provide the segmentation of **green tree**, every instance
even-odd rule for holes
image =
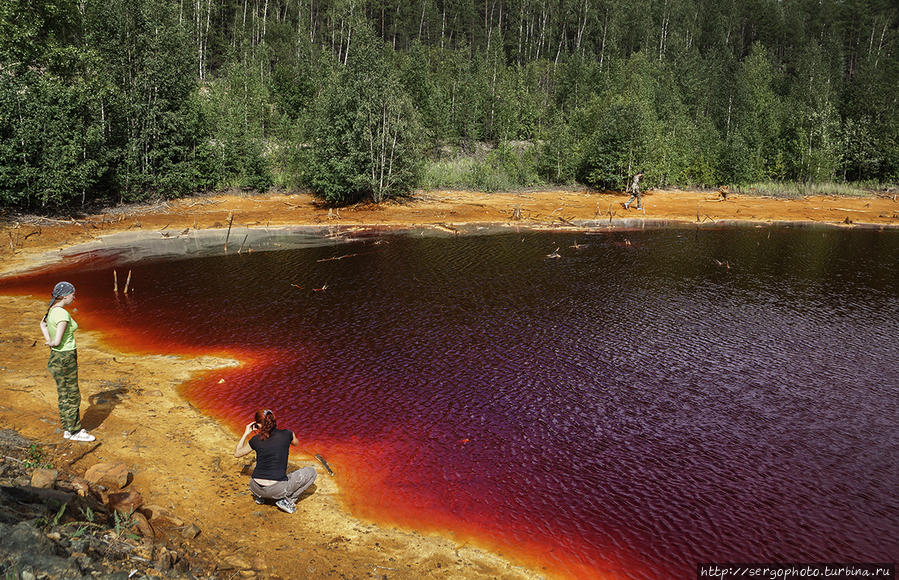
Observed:
[[[358,23],[354,26],[349,52],[344,64],[335,62],[333,73],[317,101],[310,180],[313,191],[330,204],[341,205],[369,198],[377,203],[387,198],[408,193],[415,187],[419,179],[422,156],[421,147],[421,123],[408,95],[403,92],[397,70],[392,67],[383,47],[366,23]]]
[[[248,55],[247,63],[235,62],[224,69],[220,78],[210,82],[202,102],[211,135],[216,160],[217,182],[220,186],[233,186],[264,191],[272,185],[273,177],[269,166],[263,154],[266,141],[266,129],[272,118],[272,100],[266,80],[259,72],[265,61]]]
[[[779,142],[782,120],[782,101],[775,91],[776,81],[774,71],[764,46],[758,43],[752,46],[749,56],[740,63],[735,83],[735,95],[732,119],[732,131],[727,145],[726,171],[732,181],[745,183],[778,177],[775,152]]]
[[[834,178],[839,165],[840,120],[836,105],[838,88],[820,46],[810,43],[804,49],[798,61],[788,105],[791,113],[786,122],[786,148],[792,163],[790,167],[790,177],[803,181],[826,181]]]
[[[102,107],[103,88],[96,80],[98,60],[94,51],[84,45],[80,37],[82,22],[72,3],[54,1],[4,3],[0,8],[0,54],[3,58],[0,65],[0,201],[8,205],[59,210],[78,202],[84,204],[94,199],[102,178],[109,170],[109,153],[106,146]]]
[[[583,121],[576,121],[585,128],[586,133],[578,175],[580,181],[592,187],[609,189],[623,187],[631,174],[638,170],[645,170],[647,182],[659,179],[660,168],[651,150],[651,144],[658,141],[659,124],[655,108],[657,90],[653,66],[643,53],[637,53],[621,64],[610,89],[600,96],[594,97],[586,110]]]
[[[197,70],[191,38],[179,21],[178,7],[164,0],[142,0],[137,4],[123,0],[105,0],[87,5],[86,28],[89,42],[97,49],[104,66],[101,74],[115,89],[106,114],[109,118],[111,146],[117,148],[116,187],[122,201],[142,199],[149,195],[173,196],[186,194],[209,182],[209,176],[197,174],[199,169],[208,166],[203,157],[208,151],[204,145],[206,137],[197,100],[192,96],[197,87]]]
[[[536,160],[537,170],[542,177],[552,183],[563,184],[574,182],[577,175],[579,156],[578,144],[573,134],[572,127],[560,112],[556,112],[542,132]]]

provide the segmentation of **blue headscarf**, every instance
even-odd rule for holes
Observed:
[[[61,281],[54,286],[52,293],[52,297],[50,301],[50,307],[58,299],[71,294],[75,292],[74,286],[70,283],[65,281]]]

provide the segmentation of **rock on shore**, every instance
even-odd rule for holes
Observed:
[[[94,578],[122,579],[163,578],[219,578],[221,570],[227,569],[233,574],[235,567],[227,563],[217,564],[214,558],[201,553],[189,541],[201,533],[200,529],[160,506],[144,506],[140,491],[127,488],[132,478],[128,468],[121,464],[98,464],[89,469],[83,478],[71,473],[54,469],[45,448],[11,430],[0,430],[0,577],[27,580],[68,580]],[[255,576],[253,569],[240,570],[242,576]]]

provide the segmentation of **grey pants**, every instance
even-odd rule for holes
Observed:
[[[276,500],[287,498],[295,502],[306,489],[311,486],[317,476],[315,468],[308,466],[287,474],[289,479],[266,486],[259,485],[255,480],[251,479],[249,486],[252,493],[258,497],[265,499]]]

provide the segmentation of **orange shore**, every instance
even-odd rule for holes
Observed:
[[[61,439],[57,424],[55,385],[46,370],[46,354],[37,325],[48,297],[3,296],[0,309],[0,422],[52,447],[55,462],[80,472],[100,461],[123,461],[133,469],[134,483],[149,503],[166,506],[203,530],[195,545],[246,577],[317,578],[347,577],[517,579],[553,577],[525,555],[499,554],[461,537],[381,526],[353,517],[340,493],[339,478],[328,477],[321,468],[315,492],[302,501],[293,517],[254,505],[246,493],[245,461],[232,458],[236,434],[217,420],[205,416],[179,395],[178,386],[198,373],[239,364],[226,358],[125,352],[88,327],[79,330],[79,358],[83,421],[97,436],[102,445],[82,459],[83,448]],[[722,201],[715,192],[650,191],[644,198],[645,211],[623,209],[624,195],[578,191],[546,191],[520,193],[424,192],[402,201],[334,209],[317,205],[309,195],[215,196],[191,198],[151,205],[118,207],[99,214],[62,219],[6,215],[0,222],[3,243],[0,252],[0,274],[21,271],[56,259],[61,251],[118,232],[139,232],[137,239],[153,240],[219,228],[251,228],[296,225],[330,226],[341,229],[367,226],[420,227],[454,233],[462,224],[483,223],[541,228],[571,228],[586,221],[603,227],[665,220],[704,225],[726,222],[812,222],[845,227],[899,227],[899,203],[888,197],[836,198],[818,196],[789,200],[732,195]],[[296,456],[293,462],[318,466],[311,457]]]

